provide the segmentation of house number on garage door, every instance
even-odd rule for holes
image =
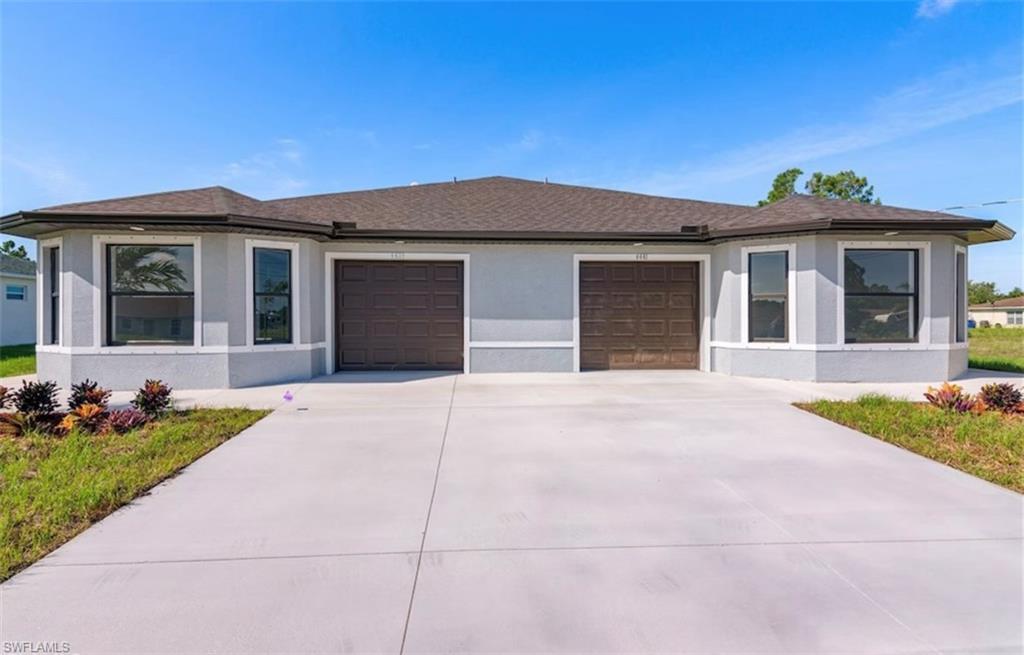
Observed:
[[[636,260],[639,261],[644,261],[648,260],[648,254],[646,253],[637,253],[636,256]]]
[[[393,253],[389,253],[389,258],[392,260],[404,260],[405,258],[405,253],[397,252],[391,252]]]

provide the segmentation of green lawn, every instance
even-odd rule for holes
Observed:
[[[990,327],[988,328],[974,328],[969,330],[969,367],[976,368],[1024,373],[1024,328]]]
[[[0,435],[0,581],[43,556],[102,518],[184,467],[266,415],[267,411],[243,409],[199,409],[176,413],[128,434],[89,434],[76,431],[65,437],[35,434],[18,437]]]
[[[36,369],[35,358],[35,344],[23,344],[21,345],[0,346],[0,377],[4,377],[29,374],[34,373]]]
[[[818,401],[811,403],[799,403],[798,407],[947,465],[1024,494],[1024,415],[1009,416],[990,411],[980,415],[947,413],[926,404],[867,394],[854,401]]]

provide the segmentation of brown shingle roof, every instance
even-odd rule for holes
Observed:
[[[1024,296],[1018,296],[1016,297],[1006,298],[994,301],[990,303],[983,303],[969,306],[972,309],[995,309],[1018,308],[1024,308]]]
[[[216,215],[229,214],[272,217],[263,210],[263,202],[221,186],[212,186],[203,188],[155,193],[95,201],[71,203],[48,207],[38,211],[49,212],[94,214],[125,214],[140,215],[151,214]]]
[[[4,219],[8,230],[33,221],[51,226],[62,220],[123,221],[143,216],[169,224],[220,225],[220,229],[240,225],[239,217],[258,219],[269,229],[268,222],[289,221],[293,231],[303,225],[321,235],[329,236],[335,224],[342,222],[357,233],[443,233],[480,234],[659,235],[664,238],[714,238],[782,231],[853,228],[886,223],[903,224],[902,229],[948,224],[949,230],[995,230],[987,239],[1009,238],[1012,232],[997,223],[938,213],[796,195],[763,208],[647,195],[635,193],[501,177],[488,177],[479,179],[317,195],[261,201],[220,186],[54,206]]]
[[[438,183],[272,200],[264,203],[272,211],[281,211],[325,223],[333,221],[355,222],[358,229],[499,232],[661,232],[678,233],[683,226],[695,226],[722,221],[750,210],[747,206],[660,197],[627,192],[532,181],[505,177],[489,177],[465,181]]]
[[[771,225],[802,224],[825,220],[840,221],[878,221],[882,222],[928,220],[964,220],[964,217],[939,212],[908,209],[885,205],[877,205],[843,200],[829,199],[811,195],[795,194],[780,201],[761,207],[753,209],[718,226],[722,229],[755,225]]]

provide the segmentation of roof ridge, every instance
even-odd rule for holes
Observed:
[[[417,188],[450,184],[459,184],[482,181],[492,179],[518,179],[495,175],[476,178],[471,178],[460,180],[448,180],[422,183],[416,182],[403,185],[395,185],[384,187],[367,188],[344,191],[338,191],[300,196],[291,196],[269,199],[261,202],[271,203],[280,201],[306,199],[361,193],[388,191]]]
[[[684,198],[617,189],[563,183],[501,175],[493,175],[456,181],[442,181],[343,191],[270,199],[262,202],[272,203],[282,201],[300,200],[360,193],[380,192],[452,184],[466,184],[491,180],[506,180],[514,182],[547,186],[556,186],[566,188],[643,197],[682,202],[734,207],[738,209],[756,209],[755,206],[742,204]]]

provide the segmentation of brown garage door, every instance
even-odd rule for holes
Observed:
[[[338,370],[463,370],[463,263],[459,262],[349,261],[336,261],[335,278],[336,365]]]
[[[582,370],[696,368],[699,364],[699,307],[697,262],[580,262],[580,364]]]

